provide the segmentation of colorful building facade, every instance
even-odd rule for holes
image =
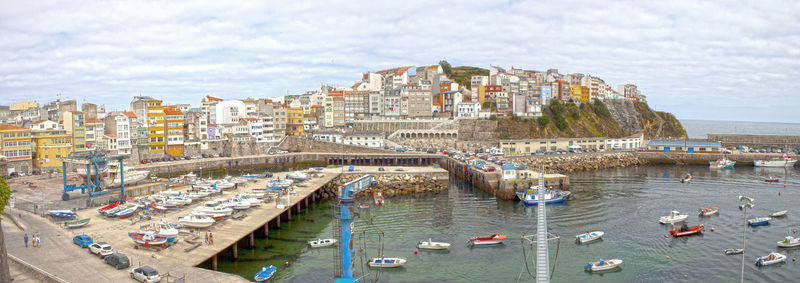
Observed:
[[[30,172],[32,169],[32,145],[31,130],[29,129],[7,124],[0,124],[0,162],[7,162],[7,172],[3,173],[10,174],[16,172]]]
[[[166,143],[165,142],[165,121],[164,108],[161,100],[151,100],[147,102],[147,115],[149,152],[152,153],[164,152]]]

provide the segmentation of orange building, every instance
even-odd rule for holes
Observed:
[[[180,109],[174,105],[169,106],[165,106],[163,111],[165,116],[166,124],[166,139],[165,152],[171,156],[179,156],[183,155],[184,137],[184,115]]]
[[[147,102],[147,122],[149,145],[149,152],[153,153],[162,152],[163,154],[165,147],[165,123],[164,108],[161,100],[151,100]]]

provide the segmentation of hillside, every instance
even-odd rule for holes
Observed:
[[[489,76],[489,70],[476,67],[465,66],[461,66],[457,67],[451,69],[451,73],[447,75],[456,82],[460,85],[470,89],[470,83],[472,75],[476,75]]]

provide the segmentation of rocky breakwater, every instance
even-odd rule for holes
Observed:
[[[517,157],[509,158],[510,161],[524,164],[534,170],[538,169],[542,164],[547,172],[554,172],[563,173],[577,171],[582,171],[622,167],[638,166],[647,164],[647,160],[639,157],[636,153],[630,152],[602,152],[604,153],[582,154],[578,154],[547,156]]]
[[[424,176],[409,174],[383,174],[379,175],[372,175],[375,179],[374,184],[371,188],[366,189],[359,193],[359,196],[371,196],[375,193],[379,192],[384,196],[405,195],[431,193],[437,193],[446,190],[448,186],[447,179],[443,179],[432,176]],[[333,188],[337,188],[341,185],[360,177],[362,175],[343,175],[333,180],[329,185]]]

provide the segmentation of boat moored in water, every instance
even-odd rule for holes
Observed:
[[[591,262],[584,267],[585,271],[595,272],[600,271],[605,271],[613,269],[618,267],[624,262],[620,259],[616,259],[606,260],[601,259],[595,262]]]
[[[771,252],[770,254],[766,256],[758,257],[755,263],[758,266],[765,266],[780,263],[785,261],[786,257],[785,255],[775,252]]]
[[[681,222],[687,219],[688,215],[684,214],[680,214],[679,211],[671,211],[669,215],[668,216],[664,216],[659,219],[660,224],[669,224]]]
[[[589,232],[582,234],[576,235],[576,241],[580,243],[586,243],[601,239],[604,235],[604,231],[592,231],[594,232]]]
[[[563,203],[572,193],[568,191],[564,191],[556,189],[547,189],[544,193],[544,200],[545,204],[559,203]],[[539,186],[532,186],[531,188],[526,190],[522,192],[516,192],[517,197],[526,205],[538,205],[538,194]]]
[[[337,243],[337,239],[316,239],[318,240],[310,241],[309,240],[308,245],[313,248],[318,248],[331,246]]]
[[[398,267],[404,265],[406,262],[406,260],[401,258],[371,258],[368,263],[369,267],[381,268],[389,268]]]
[[[760,218],[756,218],[747,220],[748,224],[751,226],[762,226],[771,224],[768,222],[772,219],[769,217],[758,217]]]
[[[727,255],[731,255],[740,254],[744,252],[744,249],[727,249],[722,252]]]
[[[451,244],[450,243],[442,242],[433,242],[431,238],[429,238],[428,241],[419,241],[417,244],[417,248],[420,249],[438,250],[442,250],[449,249],[449,248]]]
[[[702,231],[704,227],[702,224],[697,226],[690,227],[683,223],[682,227],[675,229],[669,230],[669,232],[672,236],[678,238],[676,237],[688,236],[702,233]]]
[[[490,236],[479,237],[475,237],[469,240],[469,242],[473,245],[488,245],[499,244],[503,242],[503,241],[507,239],[507,237],[498,233],[496,233]]]
[[[774,212],[770,214],[770,217],[781,217],[785,216],[788,212],[788,210],[784,210],[780,211]]]
[[[723,156],[723,158],[713,161],[709,161],[709,167],[713,169],[730,169],[734,167],[736,163],[736,161],[729,160],[727,157]]]
[[[789,248],[800,247],[800,238],[798,238],[791,236],[787,236],[781,241],[777,242],[777,246],[780,248]]]
[[[793,167],[798,160],[788,155],[784,155],[779,158],[772,158],[768,160],[754,160],[753,163],[755,167]]]
[[[720,207],[718,206],[713,206],[703,209],[698,209],[700,217],[701,216],[708,216],[716,214],[719,211]]]
[[[271,265],[270,266],[264,267],[257,273],[254,276],[254,281],[258,283],[262,283],[267,281],[273,277],[276,271],[277,270],[275,266]]]

